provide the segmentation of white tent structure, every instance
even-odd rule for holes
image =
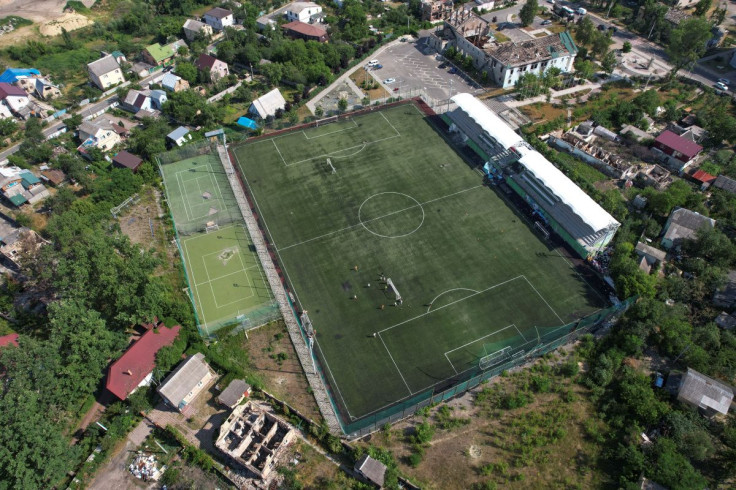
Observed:
[[[282,111],[287,103],[277,87],[271,91],[265,94],[259,98],[253,101],[249,108],[248,112],[261,118],[261,119],[265,119],[269,116],[274,116],[278,109],[282,109]]]

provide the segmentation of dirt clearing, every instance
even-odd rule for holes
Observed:
[[[86,26],[92,24],[92,21],[83,15],[76,13],[65,13],[59,18],[43,23],[40,27],[40,33],[45,36],[56,36],[62,34],[62,29],[66,29],[66,31],[72,31]]]

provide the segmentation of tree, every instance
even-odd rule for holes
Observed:
[[[584,17],[578,24],[576,28],[576,37],[579,43],[583,45],[587,45],[591,44],[593,40],[596,33],[596,28],[592,21],[591,21],[589,17]]]
[[[191,83],[195,83],[197,79],[198,70],[193,64],[185,61],[181,61],[176,64],[175,73],[184,79]]]
[[[575,63],[576,72],[578,76],[587,80],[592,79],[595,73],[596,66],[592,62],[588,60],[582,60]]]
[[[338,102],[338,109],[342,112],[346,111],[348,107],[348,102],[346,98],[340,98]]]
[[[521,21],[523,26],[528,26],[532,24],[537,13],[539,8],[537,0],[527,0],[522,8],[519,13],[519,17]]]
[[[0,121],[0,136],[10,136],[18,130],[18,126],[16,122],[11,118],[2,118]]]
[[[267,79],[270,86],[274,86],[278,85],[283,77],[284,72],[283,65],[279,63],[267,63],[260,67],[261,72]]]
[[[630,42],[628,41],[623,42],[622,51],[623,53],[627,53],[631,52],[632,48],[632,46]]]
[[[617,64],[616,54],[612,51],[608,51],[603,57],[601,61],[601,65],[606,73],[611,74],[614,70]]]
[[[727,9],[723,8],[716,8],[713,12],[710,18],[711,22],[714,26],[718,26],[722,24],[725,20],[727,13]]]
[[[653,460],[646,473],[653,480],[673,490],[695,490],[705,488],[707,483],[705,479],[691,464],[684,456],[677,451],[676,444],[670,439],[661,436],[656,442],[654,448]]]
[[[656,115],[656,109],[661,105],[661,100],[657,91],[653,89],[649,89],[644,92],[640,93],[635,99],[634,97],[633,103],[636,105],[649,115],[652,116]]]
[[[324,114],[324,110],[321,105],[318,105],[315,109],[315,115],[317,118],[321,118]]]
[[[696,6],[694,13],[697,16],[703,17],[710,9],[712,5],[712,0],[700,0]]]
[[[694,17],[683,21],[671,32],[670,40],[666,50],[673,64],[673,68],[670,77],[674,77],[678,71],[682,68],[693,65],[705,52],[706,48],[706,43],[711,37],[711,25],[707,20],[701,17]]]

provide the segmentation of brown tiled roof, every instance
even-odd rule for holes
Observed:
[[[304,35],[318,38],[326,35],[327,31],[319,27],[299,21],[293,21],[282,26],[284,29],[298,33]]]
[[[41,172],[41,175],[50,181],[52,184],[57,185],[63,182],[67,178],[64,172],[58,169],[50,169]]]
[[[142,159],[124,150],[116,155],[113,159],[113,162],[119,165],[123,166],[132,170],[136,170],[142,163]]]
[[[204,54],[200,54],[199,58],[196,60],[195,65],[198,69],[203,70],[210,70],[218,60],[214,57],[203,53]]]

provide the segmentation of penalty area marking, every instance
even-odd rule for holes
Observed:
[[[484,336],[478,338],[463,345],[445,352],[444,354],[446,358],[452,367],[456,374],[460,374],[459,373],[450,360],[448,354],[458,350],[466,347],[474,343],[513,327],[520,333],[518,328],[515,324],[511,324],[507,326]]]
[[[430,302],[427,311],[428,314],[432,306],[436,300],[445,294],[454,291],[458,291],[460,290],[469,291],[477,294],[479,291],[473,289],[465,288],[453,288],[445,291],[441,293],[437,296]]]
[[[389,239],[405,237],[415,233],[423,225],[425,218],[425,213],[422,204],[410,195],[398,192],[383,192],[381,193],[377,193],[365,199],[358,209],[358,219],[360,224],[365,230],[374,235],[383,238],[389,238]],[[399,213],[412,208],[419,207],[422,212],[422,217],[420,223],[412,231],[399,235],[384,235],[373,231],[367,227],[361,216],[363,206],[370,200],[381,195],[391,194],[403,196],[415,202],[416,204],[407,208],[376,218],[367,221],[373,221]]]
[[[397,371],[408,390],[410,395],[413,395],[413,393],[405,379],[401,371],[395,361],[390,351],[386,345],[379,331],[378,336],[380,338],[383,345],[397,370]]]

